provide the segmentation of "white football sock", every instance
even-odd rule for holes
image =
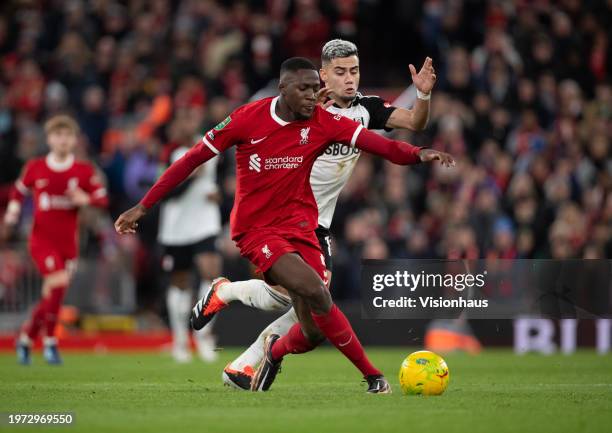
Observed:
[[[216,338],[213,332],[213,325],[216,320],[215,316],[205,327],[198,331],[193,330],[193,333],[198,353],[201,359],[206,362],[214,362],[218,357],[216,350]],[[200,285],[199,294],[199,298],[202,298],[209,291],[211,282],[206,280],[203,280]]]
[[[227,303],[234,301],[239,301],[246,305],[266,311],[282,311],[286,309],[291,305],[291,301],[289,297],[276,291],[262,280],[252,279],[251,280],[231,282],[221,285],[217,292],[218,297],[223,301]]]
[[[192,293],[188,290],[182,290],[174,286],[170,286],[167,293],[167,307],[170,325],[173,336],[173,345],[176,350],[184,351],[188,351],[189,347],[188,330],[188,322],[190,314],[192,301]]]
[[[264,329],[253,344],[244,352],[240,356],[230,363],[229,367],[235,370],[242,371],[246,365],[255,368],[263,358],[264,341],[267,336],[271,334],[285,335],[292,326],[299,321],[293,308],[278,318]]]

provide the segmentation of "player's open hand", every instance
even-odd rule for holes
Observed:
[[[440,161],[441,165],[447,167],[453,167],[457,164],[454,159],[450,154],[430,149],[420,149],[419,156],[422,162],[427,162]]]
[[[139,219],[146,214],[146,209],[142,204],[138,204],[125,212],[120,215],[115,222],[114,226],[118,234],[122,234],[135,233],[137,228]]]
[[[323,109],[327,109],[329,106],[333,105],[334,101],[333,99],[330,99],[333,92],[330,88],[325,87],[320,89],[317,93],[317,99],[316,103],[322,107]]]
[[[19,211],[17,207],[11,206],[10,202],[9,205],[5,213],[3,218],[3,222],[4,226],[11,227],[11,228],[15,226],[18,222],[19,220]]]
[[[431,91],[435,83],[437,78],[433,66],[431,57],[427,57],[420,71],[417,74],[416,68],[411,63],[409,67],[411,74],[413,83],[417,89],[421,92],[428,95]]]
[[[78,207],[87,206],[91,200],[89,194],[80,188],[76,187],[77,188],[71,188],[66,191],[66,194],[69,198],[74,206]]]

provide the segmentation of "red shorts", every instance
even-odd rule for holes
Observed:
[[[76,254],[64,251],[58,248],[38,242],[34,241],[30,243],[30,254],[38,269],[41,275],[45,276],[55,272],[73,268],[76,263]]]
[[[265,230],[254,230],[254,231],[243,234],[236,243],[239,249],[241,255],[249,260],[263,272],[265,272],[283,255],[289,253],[297,253],[320,277],[327,284],[325,259],[318,240],[314,231],[287,231]]]

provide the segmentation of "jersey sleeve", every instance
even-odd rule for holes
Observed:
[[[204,134],[200,142],[195,145],[181,157],[168,167],[162,175],[145,195],[140,203],[146,208],[149,209],[165,197],[173,189],[179,185],[199,166],[203,163],[213,158],[230,147],[241,142],[243,137],[242,126],[244,116],[243,113],[243,107],[241,107],[213,128]]]
[[[90,206],[105,207],[108,205],[108,200],[107,191],[99,175],[96,170],[91,164],[86,164],[85,177],[83,185],[83,189],[90,195]]]
[[[169,159],[171,164],[175,162],[186,154],[189,150],[189,148],[185,146],[181,146],[174,150],[171,154]]]
[[[243,138],[243,130],[242,125],[245,120],[244,106],[233,112],[233,113],[203,135],[202,140],[202,144],[208,148],[214,153],[218,155],[230,147],[241,142]]]
[[[194,170],[191,177],[190,177],[184,181],[179,185],[167,193],[163,200],[168,200],[179,197],[188,190],[194,179],[193,174],[197,172],[197,170]],[[174,163],[185,155],[189,150],[189,148],[185,146],[181,146],[177,148],[170,154],[169,159],[170,164]]]
[[[408,143],[395,140],[388,139],[367,129],[363,129],[356,140],[356,147],[367,152],[380,156],[396,164],[403,165],[409,165],[421,163],[420,152],[421,148],[412,145]]]
[[[10,200],[14,200],[20,203],[24,200],[26,196],[30,194],[30,191],[34,184],[35,178],[35,174],[34,163],[31,161],[29,161],[22,170],[20,177],[16,180],[10,192]]]
[[[368,96],[360,99],[359,102],[370,114],[370,121],[368,127],[370,129],[383,129],[390,132],[393,129],[386,127],[388,119],[396,108],[379,97],[377,96]]]
[[[341,143],[355,147],[356,141],[360,133],[364,128],[362,124],[340,114],[331,115],[331,113],[327,113],[325,126],[326,130],[330,131],[331,136],[329,142],[330,143]]]

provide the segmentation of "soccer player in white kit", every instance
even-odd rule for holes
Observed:
[[[188,321],[191,308],[193,304],[194,267],[199,279],[199,297],[203,296],[210,287],[211,280],[221,272],[221,258],[216,249],[216,240],[221,230],[221,219],[218,201],[218,192],[216,171],[219,157],[215,157],[197,170],[165,199],[161,206],[158,239],[164,249],[162,261],[162,269],[169,274],[169,285],[166,298],[167,308],[173,339],[172,356],[179,363],[189,362],[192,358],[189,343],[189,332]],[[196,347],[200,358],[206,362],[212,362],[217,358],[215,337],[212,332],[212,322],[203,329],[194,333]],[[179,159],[190,149],[181,145],[170,154],[170,163]]]
[[[358,51],[356,45],[348,41],[336,39],[326,43],[322,50],[322,65],[320,75],[331,98],[325,105],[327,110],[350,118],[363,124],[365,128],[377,130],[382,129],[389,131],[394,128],[416,130],[425,129],[429,115],[431,91],[436,79],[431,59],[427,58],[419,73],[411,64],[410,69],[413,82],[417,90],[417,98],[413,109],[405,109],[392,106],[377,96],[363,96],[358,91],[360,77]],[[319,211],[317,234],[324,255],[327,271],[327,281],[331,280],[332,260],[330,228],[335,208],[340,192],[348,180],[360,155],[360,150],[336,143],[332,145],[315,161],[311,174],[310,181]],[[291,302],[284,289],[278,286],[272,287],[262,280],[256,279],[232,282],[222,277],[214,280],[208,294],[196,304],[192,318],[198,308],[198,314],[212,317],[231,302],[239,301],[246,305],[268,311],[285,311]],[[284,335],[297,320],[294,310],[290,309],[264,329],[255,342],[237,358],[225,367],[222,377],[225,384],[236,388],[248,390],[255,367],[263,359],[263,342],[267,335],[274,334]],[[209,306],[202,311],[204,305]]]

